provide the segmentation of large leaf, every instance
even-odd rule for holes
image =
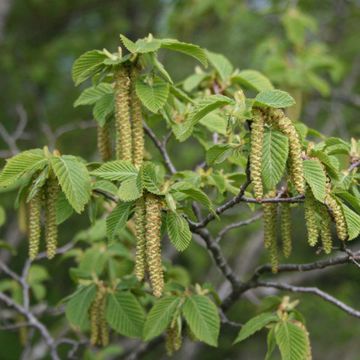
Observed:
[[[278,183],[281,179],[284,173],[289,149],[288,142],[288,138],[281,133],[275,130],[267,130],[264,135],[262,158],[262,178],[265,185],[267,189],[273,189]]]
[[[106,220],[106,229],[107,235],[110,240],[114,239],[114,238],[125,226],[129,217],[130,212],[133,204],[130,202],[126,202],[128,203],[121,203],[117,204],[117,205],[109,215]]]
[[[225,81],[226,80],[230,77],[233,71],[233,67],[229,60],[224,56],[224,55],[208,51],[206,51],[206,54],[208,59],[210,63],[215,69],[219,75],[221,79]]]
[[[360,233],[360,216],[347,206],[341,202],[340,202],[343,209],[344,214],[348,230],[349,237],[349,241],[350,240],[357,238]]]
[[[85,165],[75,157],[70,155],[64,155],[60,157],[52,157],[51,162],[52,168],[67,199],[76,212],[81,213],[90,198],[91,190],[91,186],[90,184],[91,180],[89,174]]]
[[[255,70],[243,70],[237,74],[232,77],[232,82],[238,83],[246,87],[248,87],[254,89],[258,91],[271,90],[273,89],[273,86],[269,79],[261,73]]]
[[[217,346],[218,338],[220,327],[220,321],[217,306],[205,296],[199,295],[193,295],[188,297],[187,297],[182,310],[185,318],[191,330],[198,339],[212,346]]]
[[[97,85],[89,87],[90,88],[85,89],[74,103],[74,107],[76,107],[82,105],[93,105],[99,100],[106,94],[112,94],[113,92],[113,88],[111,84],[107,83],[101,83]]]
[[[134,179],[138,176],[138,171],[134,165],[130,161],[124,160],[114,160],[116,161],[111,161],[104,164],[94,171],[91,172],[91,174],[107,180],[118,181],[124,181]]]
[[[237,343],[244,340],[263,328],[270,323],[278,321],[278,317],[272,313],[263,313],[251,319],[243,325],[239,333],[234,342],[235,343]]]
[[[286,92],[279,90],[274,89],[270,90],[266,90],[259,92],[255,98],[255,102],[257,105],[268,106],[275,108],[283,108],[291,106],[295,104],[295,100],[291,97],[291,95]]]
[[[326,194],[326,175],[320,162],[316,160],[304,160],[303,163],[304,172],[304,176],[306,181],[310,187],[314,196],[318,201],[323,202],[325,198]]]
[[[82,328],[87,324],[88,318],[88,311],[96,295],[96,285],[91,285],[89,286],[81,287],[71,296],[70,300],[66,303],[65,313],[68,320],[71,324],[77,327]]]
[[[159,335],[166,329],[173,318],[174,314],[178,307],[180,303],[180,298],[175,296],[168,296],[160,299],[156,301],[156,302],[148,314],[145,323],[143,333],[143,337],[145,341],[147,341]]]
[[[276,325],[275,330],[275,335],[276,341],[279,347],[282,358],[282,360],[306,360],[310,358],[309,354],[311,352],[307,333],[305,329],[289,321],[282,321]]]
[[[145,107],[149,109],[151,112],[156,113],[163,108],[168,98],[170,85],[159,77],[154,77],[151,82],[146,83],[139,78],[136,82],[136,92],[139,98]]]
[[[98,72],[102,67],[103,61],[108,58],[102,51],[96,50],[92,50],[85,53],[78,58],[74,63],[72,69],[72,77],[74,82],[76,86],[83,82]]]
[[[109,295],[106,310],[106,319],[109,325],[117,332],[122,335],[130,337],[141,337],[145,318],[145,314],[143,309],[133,294],[127,291],[119,291]]]
[[[34,149],[22,152],[11,158],[7,160],[6,164],[4,168],[0,174],[0,187],[6,187],[10,185],[20,178],[21,176],[30,171],[34,171],[42,169],[47,164],[48,160],[45,158],[43,150],[39,149]]]
[[[192,238],[192,234],[189,228],[188,222],[180,215],[171,211],[167,212],[166,222],[167,232],[172,243],[178,251],[184,251],[190,244]]]

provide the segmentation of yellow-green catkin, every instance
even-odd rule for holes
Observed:
[[[130,112],[130,96],[129,92],[130,88],[130,81],[127,67],[122,66],[115,74],[115,115],[116,137],[116,158],[122,160],[132,161],[132,140]]]
[[[163,294],[164,282],[161,255],[161,201],[159,197],[150,193],[145,196],[146,218],[146,256],[150,279],[151,284],[154,296],[159,297]]]
[[[141,103],[136,93],[136,80],[139,74],[139,69],[135,66],[131,68],[130,77],[131,82],[130,89],[130,105],[132,124],[132,132],[133,154],[133,162],[135,166],[139,168],[142,165],[144,156],[144,132],[143,128],[142,119]]]
[[[314,197],[309,187],[306,191],[305,196],[304,208],[305,214],[305,218],[308,235],[308,242],[310,246],[314,246],[317,244],[320,232],[316,209],[317,209],[316,199]]]
[[[105,315],[106,307],[106,293],[103,289],[102,294],[102,296],[100,306],[100,311],[99,318],[100,316],[99,322],[100,338],[99,342],[101,342],[101,345],[105,347],[109,344],[109,328],[107,324]]]
[[[273,109],[270,114],[270,121],[275,124],[283,134],[287,136],[289,140],[289,152],[290,174],[293,182],[296,189],[300,194],[304,194],[305,190],[305,186],[303,166],[303,162],[301,152],[302,151],[300,139],[295,127],[292,121],[284,115],[283,111],[279,109]]]
[[[291,208],[289,203],[282,203],[280,206],[281,231],[282,247],[282,251],[284,256],[287,258],[291,255],[292,248],[291,227]]]
[[[92,345],[97,345],[107,346],[109,342],[109,330],[106,321],[105,317],[106,293],[106,289],[102,287],[98,287],[95,298],[90,308],[90,324],[91,336],[90,341]]]
[[[326,254],[327,254],[331,253],[332,247],[331,223],[331,218],[327,209],[325,205],[318,203],[317,208],[321,218],[320,227],[320,235],[323,249]]]
[[[171,356],[177,351],[181,348],[182,342],[182,338],[181,333],[176,323],[175,326],[171,327],[168,328],[166,332],[166,342],[165,347],[166,345],[166,351],[168,356]]]
[[[50,259],[54,257],[56,253],[57,248],[58,236],[58,231],[56,219],[56,203],[59,191],[59,186],[55,178],[51,177],[46,181],[45,198],[45,236],[47,257]]]
[[[111,141],[110,138],[109,124],[105,122],[104,126],[97,125],[97,145],[99,153],[101,158],[103,162],[110,160],[112,155]]]
[[[331,211],[334,219],[338,238],[343,241],[345,241],[348,237],[348,233],[347,226],[342,207],[341,206],[338,202],[332,195],[328,193],[325,199],[325,203]]]
[[[138,280],[141,281],[144,279],[146,266],[146,242],[145,233],[146,217],[146,213],[144,197],[142,197],[136,201],[134,218],[135,224],[135,229],[137,241],[136,249],[135,270],[135,274]]]
[[[28,225],[29,239],[29,256],[31,260],[35,259],[38,254],[39,250],[40,243],[41,229],[40,219],[41,213],[42,194],[40,190],[30,201],[29,206],[29,221]]]
[[[254,113],[253,119],[251,127],[251,140],[250,163],[250,170],[251,180],[253,185],[255,197],[259,201],[263,196],[263,187],[261,174],[262,170],[262,152],[264,133],[264,116],[260,110],[256,110]]]

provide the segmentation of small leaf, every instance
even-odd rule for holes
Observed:
[[[57,199],[56,206],[56,219],[57,225],[59,225],[68,219],[73,213],[73,209],[66,198],[65,194],[61,191]]]
[[[244,324],[234,342],[235,343],[241,342],[242,341],[249,337],[269,324],[269,323],[278,321],[279,319],[276,315],[272,313],[266,312],[254,317]]]
[[[273,89],[273,86],[269,79],[261,73],[255,70],[244,70],[232,77],[232,82],[239,83],[239,84],[249,88],[254,89],[258,91],[271,90]]]
[[[130,202],[126,202],[128,203],[119,203],[112,211],[109,215],[106,220],[106,231],[107,235],[110,240],[113,240],[115,236],[119,234],[119,233],[125,226],[129,217],[130,212],[133,204]]]
[[[197,188],[196,188],[190,184],[189,186],[181,188],[179,188],[179,191],[185,194],[190,198],[198,202],[204,206],[208,209],[211,210],[213,209],[212,204],[208,196],[201,190]]]
[[[353,239],[357,238],[360,233],[360,216],[347,206],[341,202],[340,202],[343,209],[346,222],[348,230],[349,238],[349,240],[353,240]]]
[[[291,106],[295,104],[295,100],[286,92],[280,90],[276,90],[275,89],[271,90],[266,90],[259,92],[257,96],[255,98],[255,104],[265,106],[269,106],[275,108],[283,108]]]
[[[94,171],[91,172],[91,174],[107,180],[120,181],[124,181],[134,179],[138,176],[138,171],[134,165],[130,161],[122,160],[114,160],[116,161],[111,161],[104,164]]]
[[[136,53],[136,44],[125,36],[121,34],[120,33],[120,38],[123,44],[127,50],[131,53]]]
[[[326,194],[326,175],[320,162],[316,160],[303,160],[304,172],[304,176],[306,181],[310,187],[314,196],[318,201],[323,202],[325,198]]]
[[[89,87],[90,88],[85,89],[74,103],[74,107],[76,107],[82,105],[93,105],[99,100],[106,94],[111,94],[113,93],[113,89],[110,83],[101,83],[97,85]]]
[[[229,60],[224,56],[224,55],[208,51],[206,51],[206,54],[209,61],[219,75],[222,80],[225,81],[230,77],[233,71],[233,67]]]
[[[126,202],[133,201],[141,197],[142,196],[143,186],[142,177],[140,173],[136,178],[132,178],[128,180],[122,182],[119,189],[117,194],[121,200]]]
[[[191,244],[192,234],[189,228],[188,222],[180,215],[171,211],[168,211],[166,221],[167,232],[172,243],[178,251],[183,251]]]
[[[226,160],[226,158],[230,156],[232,152],[232,148],[231,145],[227,144],[216,144],[209,148],[206,153],[206,161],[209,165],[214,164],[212,163],[218,164]]]
[[[193,295],[188,297],[187,297],[182,309],[184,317],[194,335],[200,340],[211,346],[217,346],[220,327],[220,321],[217,306],[205,296],[199,295]]]
[[[114,100],[114,96],[111,92],[111,94],[106,94],[97,101],[93,109],[93,114],[94,118],[98,123],[102,128],[105,124],[107,119],[114,111],[115,105]]]
[[[147,190],[152,193],[159,195],[163,195],[163,193],[161,189],[161,184],[162,186],[163,179],[158,173],[156,167],[153,163],[149,162],[148,162],[143,165],[143,173],[142,171],[143,177],[143,184],[146,190]]]

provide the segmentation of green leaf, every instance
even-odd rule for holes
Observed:
[[[113,93],[113,89],[110,83],[101,83],[97,85],[89,87],[90,88],[85,89],[74,103],[74,107],[76,107],[82,105],[93,105],[99,100],[106,94],[111,94]]]
[[[348,229],[349,239],[350,240],[357,238],[360,233],[360,216],[347,206],[341,202],[340,201],[341,206],[342,206],[347,226]]]
[[[161,41],[157,39],[155,39],[151,36],[142,39],[138,39],[135,43],[123,35],[120,35],[121,40],[122,42],[129,52],[134,53],[144,54],[147,53],[151,53],[158,50],[159,49],[161,45]]]
[[[109,215],[106,220],[106,231],[107,235],[110,240],[113,240],[115,236],[119,234],[119,233],[125,226],[129,217],[130,212],[133,204],[130,202],[126,202],[128,203],[119,203],[112,211]]]
[[[232,152],[232,148],[231,145],[227,144],[216,144],[209,148],[206,153],[206,161],[209,165],[214,164],[212,163],[218,164],[226,160],[226,158],[230,156]]]
[[[288,138],[284,135],[278,131],[269,129],[264,135],[262,158],[262,178],[265,185],[267,189],[273,189],[278,184],[282,177],[285,171],[289,148],[288,143]]]
[[[311,156],[314,156],[318,158],[325,166],[328,172],[333,178],[338,179],[339,177],[339,167],[340,165],[338,159],[334,156],[329,155],[321,151],[313,151],[315,150],[311,151]]]
[[[207,64],[207,58],[204,49],[203,49],[197,45],[192,44],[178,41],[179,40],[171,39],[162,39],[161,42],[161,48],[169,49],[170,50],[180,52],[192,57],[193,57],[203,64],[206,68]]]
[[[275,327],[275,335],[276,341],[279,347],[282,358],[282,360],[304,360],[308,359],[311,352],[307,333],[304,329],[294,323],[287,321],[280,321]]]
[[[142,177],[140,173],[136,178],[132,178],[128,180],[122,182],[119,189],[117,194],[121,200],[126,202],[133,201],[137,199],[142,196],[143,186]]]
[[[291,106],[295,104],[295,100],[291,97],[291,95],[286,92],[279,90],[274,89],[272,90],[266,90],[259,92],[255,98],[255,103],[256,105],[267,106],[275,108],[283,108]]]
[[[66,316],[68,320],[72,325],[80,328],[80,329],[85,327],[87,323],[88,319],[88,311],[96,295],[96,285],[93,284],[89,286],[83,286],[78,289],[71,297],[69,301],[67,302],[65,312]]]
[[[32,182],[30,190],[28,195],[26,199],[26,202],[28,202],[36,196],[43,187],[44,186],[47,179],[48,178],[49,170],[48,166],[46,166],[40,173],[39,175],[35,176],[33,181]]]
[[[70,155],[64,155],[60,157],[51,157],[51,166],[67,199],[76,212],[81,213],[89,200],[91,193],[91,186],[90,184],[91,180],[89,174],[85,165],[75,157]]]
[[[166,103],[168,98],[170,85],[159,77],[154,77],[151,83],[146,83],[139,78],[136,82],[136,92],[139,98],[145,107],[149,109],[151,112],[156,113],[163,108]]]
[[[56,219],[57,225],[59,225],[68,219],[73,213],[73,209],[66,198],[65,194],[61,191],[57,199],[56,206]]]
[[[233,67],[229,60],[224,56],[221,54],[216,53],[208,51],[206,51],[206,54],[209,61],[219,75],[221,79],[225,81],[226,80],[230,77],[233,71]]]
[[[180,298],[176,296],[166,296],[156,301],[156,302],[148,314],[144,325],[143,336],[144,341],[148,341],[157,336],[161,334],[167,328],[169,324],[172,320],[175,312],[180,304]]]
[[[222,135],[226,135],[227,134],[228,124],[228,118],[220,115],[215,112],[212,112],[203,117],[199,122],[200,124],[204,126],[211,132],[216,132]]]
[[[122,160],[114,160],[116,161],[111,161],[104,164],[94,171],[91,172],[91,174],[107,180],[118,181],[124,181],[134,179],[138,176],[138,171],[134,165],[130,161]]]
[[[323,202],[325,198],[326,194],[326,175],[320,162],[316,160],[304,160],[303,162],[304,172],[304,176],[306,181],[310,187],[314,196],[318,201]]]
[[[249,88],[254,89],[258,91],[271,90],[274,88],[272,84],[268,78],[261,73],[255,70],[243,70],[237,74],[232,77],[232,82],[239,83],[239,84]]]
[[[188,297],[187,297],[182,309],[183,315],[191,330],[197,338],[211,346],[217,346],[220,327],[220,321],[217,306],[205,296],[199,295],[193,295]]]
[[[104,126],[109,115],[113,113],[115,108],[114,97],[115,96],[111,93],[112,94],[106,94],[97,101],[93,109],[93,114],[94,118],[98,123],[100,126]]]
[[[113,294],[109,294],[106,310],[106,319],[109,325],[117,332],[122,335],[129,337],[141,337],[145,318],[144,310],[132,293],[127,291],[117,291]]]
[[[3,207],[1,205],[0,208],[0,228],[3,224],[4,226],[4,224],[6,220],[6,213]]]
[[[72,77],[74,82],[76,86],[80,84],[86,80],[90,77],[96,74],[102,67],[103,61],[108,58],[102,51],[96,50],[92,50],[85,53],[78,58],[74,63],[72,69]]]
[[[183,251],[191,244],[192,234],[189,228],[188,222],[180,215],[171,211],[167,212],[166,222],[167,232],[172,243],[178,251]]]
[[[279,320],[278,316],[277,316],[273,313],[266,312],[254,317],[244,324],[234,342],[235,343],[241,342],[266,326],[271,322],[275,322]]]
[[[123,44],[128,51],[132,53],[136,53],[136,43],[135,43],[129,39],[125,36],[121,34],[120,33],[120,38]]]
[[[143,185],[145,189],[152,193],[159,195],[163,195],[163,193],[161,189],[161,184],[162,186],[163,179],[159,174],[154,164],[150,162],[148,162],[143,165],[142,171],[143,179]]]
[[[183,182],[185,183],[177,183],[178,187],[176,187],[176,190],[181,192],[185,194],[190,198],[198,202],[207,208],[207,209],[212,210],[212,204],[208,196],[201,190],[195,187],[195,185],[188,182]]]
[[[42,170],[49,160],[45,158],[43,150],[39,149],[34,149],[22,152],[13,157],[8,159],[5,166],[0,174],[0,187],[6,187],[12,184],[17,180],[23,175],[31,171]]]
[[[185,91],[190,92],[197,88],[202,81],[209,76],[207,73],[196,73],[189,76],[189,77],[185,79],[183,83],[183,87]]]

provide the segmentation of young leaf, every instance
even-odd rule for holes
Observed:
[[[118,181],[124,181],[134,179],[138,176],[138,171],[134,165],[130,161],[122,160],[114,160],[116,161],[111,161],[104,164],[94,171],[91,172],[91,174],[107,180]]]
[[[114,103],[114,96],[111,92],[111,94],[106,94],[99,99],[96,103],[93,109],[93,114],[94,118],[98,123],[100,126],[104,126],[109,115],[113,113],[114,111],[115,104]]]
[[[217,306],[205,296],[199,295],[193,295],[188,297],[187,297],[182,309],[183,314],[191,330],[197,338],[211,346],[217,346],[218,338],[220,327],[220,321]]]
[[[274,89],[270,90],[266,90],[259,92],[255,98],[255,103],[256,105],[267,106],[275,108],[283,108],[291,106],[295,104],[295,100],[286,92],[279,90]]]
[[[316,160],[304,160],[303,162],[304,172],[304,176],[306,181],[310,187],[314,196],[318,201],[323,202],[325,198],[326,194],[326,175],[320,162]]]
[[[118,191],[118,195],[120,199],[121,200],[126,202],[133,201],[141,197],[143,189],[143,186],[142,177],[140,173],[136,178],[132,178],[122,182]]]
[[[143,178],[143,184],[146,190],[147,190],[152,193],[159,195],[163,195],[163,193],[161,189],[161,184],[163,180],[158,174],[156,170],[156,166],[152,163],[150,162],[146,162],[148,163],[145,163],[142,170]]]
[[[206,51],[206,54],[209,61],[219,75],[222,80],[225,81],[230,77],[233,71],[233,67],[229,60],[224,56],[221,54],[216,53],[208,51]]]
[[[136,53],[136,43],[129,39],[124,35],[120,34],[120,38],[123,44],[127,50],[131,53]]]
[[[267,189],[273,189],[278,183],[281,179],[284,173],[288,156],[289,147],[288,144],[288,138],[281,133],[275,130],[267,130],[264,135],[263,145],[262,162],[262,178],[265,185]]]
[[[89,174],[85,165],[75,157],[70,155],[64,155],[60,157],[51,157],[51,166],[67,199],[76,212],[81,213],[90,198],[91,190],[90,184],[91,180]]]
[[[59,225],[68,219],[73,213],[73,209],[66,198],[65,194],[61,191],[57,198],[56,207],[56,219],[57,225]]]
[[[155,337],[159,335],[166,329],[173,318],[174,314],[180,303],[180,298],[175,296],[166,296],[156,301],[156,302],[148,314],[144,326],[143,333],[143,337],[144,341],[148,341]]]
[[[109,294],[106,310],[106,319],[109,325],[117,332],[122,335],[130,337],[141,337],[145,318],[144,310],[132,293],[127,291],[117,291],[113,294]]]
[[[209,148],[206,153],[206,161],[209,165],[214,164],[212,163],[218,164],[226,160],[226,158],[230,156],[232,152],[232,148],[231,145],[227,144],[216,144]]]
[[[149,109],[151,112],[156,113],[163,108],[168,98],[170,85],[159,77],[154,77],[152,83],[146,83],[139,79],[136,82],[136,92],[139,98],[145,107]]]
[[[267,325],[272,322],[275,322],[279,320],[277,316],[273,313],[266,312],[254,317],[244,324],[234,342],[235,343],[237,343],[244,340],[263,328]]]
[[[167,230],[170,240],[175,247],[179,251],[184,251],[190,244],[192,238],[192,234],[189,228],[188,222],[180,215],[171,211],[168,211],[166,219],[166,224]]]
[[[116,235],[125,227],[127,221],[133,204],[130,202],[126,202],[128,203],[121,203],[117,204],[117,205],[109,215],[106,220],[106,231],[107,235],[110,240],[113,240]]]
[[[272,84],[268,78],[261,73],[255,70],[243,70],[237,74],[232,77],[232,82],[239,83],[239,84],[249,88],[254,89],[258,91],[271,90],[274,88]]]
[[[179,191],[185,194],[190,198],[198,202],[207,208],[207,209],[212,210],[212,204],[208,196],[203,191],[199,189],[194,186],[187,186],[189,187],[179,188]]]
[[[110,83],[101,83],[97,85],[89,87],[90,88],[85,89],[74,103],[74,107],[76,107],[82,105],[93,105],[99,100],[106,94],[112,94],[114,90],[113,89]]]
[[[341,202],[340,203],[343,209],[346,222],[348,230],[349,238],[349,240],[355,239],[360,233],[360,216],[347,206]]]

